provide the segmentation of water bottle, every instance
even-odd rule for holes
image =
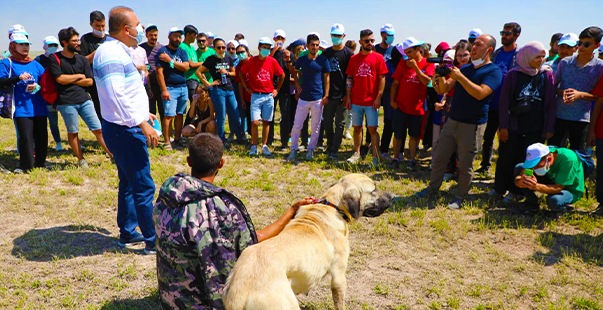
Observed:
[[[221,83],[222,85],[226,85],[228,83],[228,79],[226,74],[221,74]]]

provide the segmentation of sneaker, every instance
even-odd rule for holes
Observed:
[[[417,167],[417,164],[415,160],[410,160],[407,165],[408,170],[413,171],[415,171]]]
[[[504,194],[501,194],[496,191],[497,190],[492,189],[487,193],[488,195],[488,196],[497,200],[503,199]]]
[[[370,149],[369,146],[362,145],[360,148],[360,156],[363,160],[366,157],[369,152]]]
[[[55,151],[62,151],[64,150],[61,142],[57,142],[55,147]]]
[[[361,159],[361,157],[359,153],[354,152],[352,156],[349,158],[347,160],[348,163],[355,164]]]
[[[416,193],[414,196],[416,199],[420,199],[425,198],[433,194],[434,192],[430,187],[426,187],[426,188]]]
[[[4,167],[4,166],[0,164],[0,173],[3,174],[11,174],[12,172]]]
[[[392,159],[388,153],[381,153],[381,158],[385,159],[386,160],[392,160]]]
[[[515,194],[513,193],[508,193],[503,199],[503,203],[516,203],[520,201],[524,196]]]
[[[234,141],[234,137],[235,137],[234,133],[231,132],[231,134],[230,132],[227,139],[229,143],[230,142]]]
[[[393,159],[390,165],[388,165],[388,167],[393,169],[395,170],[399,169],[400,163],[401,162],[397,159]]]
[[[486,174],[486,176],[489,172],[490,167],[488,166],[484,167],[482,167],[475,171],[475,174]]]
[[[331,153],[328,158],[330,159],[328,160],[338,160],[338,158],[337,153]]]
[[[249,155],[254,156],[258,155],[258,149],[256,145],[252,145],[250,151],[249,150]]]
[[[313,160],[314,158],[313,159],[314,150],[312,149],[308,149],[305,159],[308,160]]]
[[[83,159],[78,162],[78,167],[79,165],[81,169],[82,168],[85,172],[86,171],[89,169],[89,165],[87,161],[84,159]]]
[[[453,180],[455,176],[453,173],[445,173],[443,179],[444,181]]]
[[[302,152],[306,150],[306,146],[302,144],[302,145],[299,146],[298,149],[299,152]]]
[[[150,244],[146,244],[145,247],[144,252],[143,250],[144,255],[155,255],[156,253],[156,246],[155,244],[151,245]]]
[[[346,131],[344,135],[344,139],[350,140],[353,139],[349,131]]]
[[[187,143],[181,139],[178,139],[173,142],[176,146],[184,148],[188,148],[188,143]]]
[[[459,209],[464,207],[464,200],[457,198],[455,198],[447,205],[448,209],[453,209],[451,210]]]
[[[15,174],[23,174],[25,173],[23,169],[19,168],[16,169],[12,172]]]
[[[262,150],[263,155],[266,156],[271,156],[272,154],[272,153],[267,145],[263,145]]]
[[[373,157],[371,163],[372,166],[375,167],[379,166],[380,164],[379,158]]]
[[[143,235],[142,234],[138,234],[133,237],[129,239],[127,239],[120,237],[118,242],[117,245],[122,248],[125,248],[130,247],[134,245],[139,244],[145,241],[145,239]]]
[[[291,149],[290,154],[287,158],[288,161],[294,161],[296,159],[297,155],[297,151],[296,150],[292,150]]]

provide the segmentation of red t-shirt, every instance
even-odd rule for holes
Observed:
[[[235,82],[237,83],[241,83],[240,74],[242,66],[246,63],[239,62],[239,63],[235,68]],[[245,90],[243,90],[243,100],[248,103],[252,102],[251,101],[251,94]],[[245,76],[245,80],[248,84],[249,82],[249,76],[247,73]]]
[[[424,103],[427,93],[427,85],[422,84],[414,69],[408,66],[404,60],[399,62],[399,63],[392,77],[400,83],[395,101],[403,112],[410,115],[424,115]],[[434,64],[427,62],[425,57],[417,64],[420,70],[429,76],[433,76],[434,72]]]
[[[275,59],[270,56],[263,60],[256,56],[249,59],[241,69],[241,72],[249,77],[248,86],[253,92],[272,93],[274,90],[274,86],[273,82],[275,76],[280,76],[284,73],[283,70]]]
[[[600,115],[597,122],[595,131],[596,137],[596,138],[601,139],[603,139],[603,120],[601,116],[602,115]],[[603,75],[599,80],[598,84],[596,86],[592,92],[592,94],[599,97],[603,97]]]
[[[351,92],[351,102],[356,105],[363,106],[372,106],[378,94],[380,77],[388,73],[384,58],[382,55],[376,52],[365,55],[359,53],[351,57],[345,74],[353,78],[353,86]]]

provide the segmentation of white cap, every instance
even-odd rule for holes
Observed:
[[[49,36],[45,37],[45,38],[43,42],[45,45],[54,44],[59,44],[58,40],[53,36]]]
[[[321,40],[319,44],[319,46],[326,49],[327,47],[328,49],[328,42],[324,40]]]
[[[286,34],[284,30],[280,29],[277,29],[274,34],[273,38],[275,38],[279,36],[284,37],[282,38],[286,38]]]
[[[214,38],[217,36],[212,33],[213,32],[207,31],[209,32],[205,32],[206,36],[209,38]]]
[[[273,44],[270,38],[266,37],[262,37],[262,39],[261,37],[258,43],[259,45],[266,44],[270,44],[268,45],[273,46]]]
[[[21,43],[26,43],[31,44],[28,39],[26,35],[20,32],[16,32],[12,34],[10,38],[10,42]]]
[[[564,34],[560,39],[558,43],[558,45],[562,45],[563,44],[567,45],[571,47],[575,47],[576,46],[579,39],[577,35],[573,33],[566,33],[568,34]]]
[[[471,38],[476,38],[482,35],[483,34],[480,28],[475,28],[471,30],[468,37]]]
[[[151,23],[147,25],[145,29],[145,31],[148,31],[153,28],[158,29],[157,25],[152,23]]]
[[[184,32],[181,28],[177,27],[172,27],[171,29],[170,27],[169,34],[171,34],[175,32],[180,32],[182,36],[183,34],[184,36]]]
[[[23,26],[19,24],[15,24],[10,27],[8,32],[9,36],[13,34],[14,33],[21,33],[25,35],[26,36],[30,35],[28,34]]]
[[[249,44],[248,43],[245,39],[242,39],[238,41],[239,45],[243,45],[249,48]]]
[[[343,25],[338,23],[335,23],[331,28],[330,34],[335,35],[344,35],[345,33],[345,29]]]
[[[419,46],[423,45],[425,42],[423,41],[419,41],[413,37],[407,37],[402,44],[403,51],[404,50],[405,50],[412,47]]]
[[[454,61],[455,57],[455,50],[451,50],[453,49],[446,51],[443,57],[444,60],[450,60]]]
[[[320,41],[320,36],[318,32],[311,32],[307,35],[312,35],[310,34],[316,35],[319,39]]]
[[[233,44],[235,48],[237,48],[239,44],[239,42],[235,40],[230,40],[227,45],[232,43]]]
[[[525,169],[530,169],[537,165],[541,158],[549,154],[550,152],[549,147],[541,143],[535,143],[527,147],[526,155],[526,159],[522,166]]]
[[[380,32],[385,32],[389,35],[395,35],[395,31],[393,25],[389,24],[386,24],[382,26]]]

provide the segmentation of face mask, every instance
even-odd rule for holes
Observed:
[[[95,35],[99,37],[103,37],[105,34],[104,32],[99,30],[94,29],[93,28],[92,33]]]
[[[477,67],[483,64],[485,61],[486,54],[483,54],[485,55],[481,58],[477,60],[473,60],[472,58],[472,63],[474,67]]]
[[[58,47],[50,47],[47,49],[47,53],[50,54],[56,53],[58,49]]]
[[[243,60],[247,59],[247,53],[238,53],[237,56],[239,60]]]
[[[386,44],[390,45],[392,44],[394,40],[394,36],[387,36],[385,41],[386,43]]]
[[[331,37],[333,45],[340,45],[342,42],[343,38],[335,37],[331,36],[333,37]]]
[[[261,49],[260,51],[260,55],[264,57],[265,57],[269,56],[270,52],[270,50],[268,49]]]
[[[136,29],[138,33],[136,37],[133,36],[128,33],[128,36],[136,40],[137,42],[137,44],[141,44],[143,42],[144,38],[144,30],[141,23],[134,29]],[[130,26],[128,26],[131,28],[134,28]]]
[[[548,164],[548,159],[547,162],[544,167],[538,169],[534,169],[534,174],[536,174],[538,176],[543,176],[547,174],[550,169],[550,164],[548,168],[547,166]]]

